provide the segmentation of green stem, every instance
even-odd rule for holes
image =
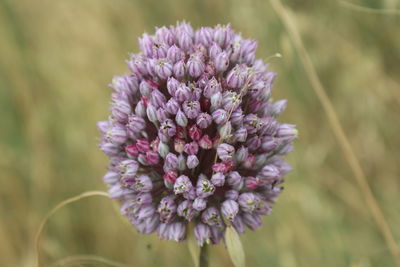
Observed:
[[[201,248],[200,253],[199,263],[199,267],[208,267],[209,265],[209,256],[208,249],[209,245],[208,244],[204,244]]]

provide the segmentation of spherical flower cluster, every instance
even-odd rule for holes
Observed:
[[[294,125],[279,123],[276,118],[286,108],[286,100],[273,102],[270,97],[271,87],[276,75],[267,69],[268,65],[255,57],[257,43],[253,40],[243,38],[232,30],[230,26],[203,27],[196,31],[188,23],[179,23],[175,26],[158,28],[154,35],[145,34],[139,39],[140,53],[131,55],[127,63],[131,74],[113,78],[112,87],[111,115],[108,120],[97,123],[102,136],[100,148],[110,159],[110,166],[104,180],[109,187],[110,197],[121,201],[121,210],[140,233],[147,234],[156,232],[162,239],[180,241],[186,238],[189,222],[194,223],[194,235],[199,245],[210,242],[217,243],[221,240],[225,227],[230,224],[241,234],[247,225],[252,231],[262,224],[261,215],[270,215],[272,205],[282,189],[283,176],[292,168],[280,157],[290,152],[297,133]]]

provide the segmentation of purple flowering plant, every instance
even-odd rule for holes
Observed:
[[[226,227],[231,226],[239,233],[244,233],[245,227],[254,230],[262,225],[261,215],[270,215],[273,203],[283,188],[284,176],[292,169],[281,157],[291,152],[293,140],[298,136],[294,125],[277,122],[277,118],[286,108],[286,100],[272,102],[271,88],[276,76],[261,59],[256,59],[257,42],[251,39],[245,39],[228,25],[202,28],[195,30],[188,23],[178,23],[174,26],[157,28],[154,35],[145,34],[139,39],[140,53],[131,55],[126,62],[131,73],[113,78],[112,85],[111,114],[107,120],[97,123],[101,133],[100,149],[110,158],[108,170],[104,177],[110,197],[121,202],[121,211],[141,234],[156,232],[161,239],[180,241],[185,240],[190,228],[199,246],[208,243],[217,244],[223,238]],[[195,228],[187,227],[190,221]]]

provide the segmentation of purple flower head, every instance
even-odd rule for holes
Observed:
[[[272,87],[277,74],[269,70],[268,63],[256,58],[257,41],[243,37],[226,24],[194,30],[189,23],[182,22],[174,26],[157,27],[154,34],[144,34],[139,40],[139,53],[130,55],[126,62],[130,73],[113,78],[110,115],[108,120],[99,122],[98,126],[101,136],[100,148],[110,159],[109,167],[102,180],[107,184],[110,197],[120,201],[122,214],[126,216],[140,234],[148,234],[156,232],[162,239],[180,241],[186,239],[189,220],[194,224],[194,236],[200,246],[209,242],[216,244],[222,240],[226,224],[230,224],[240,233],[244,233],[246,227],[253,230],[261,226],[261,215],[270,215],[272,207],[283,188],[284,176],[292,169],[282,158],[292,150],[294,140],[298,134],[294,125],[280,122],[279,117],[286,107],[287,100],[273,102],[271,98]]]

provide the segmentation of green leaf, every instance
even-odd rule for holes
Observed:
[[[245,267],[245,256],[242,244],[239,236],[236,230],[231,226],[227,226],[225,233],[225,244],[231,259],[235,267]]]

